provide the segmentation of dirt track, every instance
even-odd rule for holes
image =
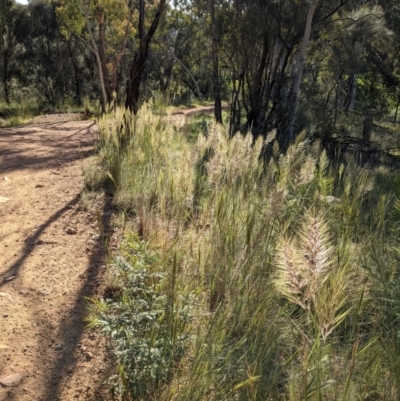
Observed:
[[[103,261],[104,249],[101,245],[99,231],[98,216],[110,216],[112,212],[103,210],[107,207],[107,201],[99,200],[83,211],[80,207],[83,166],[88,163],[95,138],[96,127],[93,121],[77,121],[61,122],[65,116],[51,117],[38,119],[31,125],[6,129],[0,129],[0,401],[39,401],[100,400],[99,387],[105,375],[106,365],[104,347],[94,334],[85,330],[84,318],[87,314],[87,302],[83,299],[96,293],[97,285],[104,270]],[[10,387],[1,386],[3,378],[16,374],[22,375],[21,382]]]
[[[105,267],[103,263],[106,251],[101,243],[107,237],[108,249],[115,248],[120,234],[111,228],[113,215],[109,200],[102,198],[84,202],[88,209],[82,207],[81,196],[83,185],[82,174],[84,166],[89,163],[96,135],[96,127],[93,121],[70,121],[79,116],[61,114],[42,116],[26,126],[0,129],[0,401],[59,401],[81,400],[100,401],[107,398],[107,391],[102,384],[109,375],[110,363],[102,340],[85,328],[85,318],[88,313],[86,297],[91,297],[99,291]],[[176,112],[171,118],[180,125],[184,125],[187,117],[200,113],[211,114],[214,107],[200,107]],[[1,383],[8,381],[15,385],[6,387]]]

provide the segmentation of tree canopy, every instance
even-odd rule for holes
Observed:
[[[103,109],[115,99],[135,113],[141,102],[153,97],[160,97],[171,103],[188,103],[193,99],[214,101],[216,108],[216,120],[229,125],[231,132],[252,130],[254,135],[264,135],[276,128],[282,143],[292,140],[303,128],[318,127],[325,135],[337,131],[341,116],[354,112],[362,116],[371,108],[379,115],[396,110],[400,102],[398,48],[400,32],[400,13],[395,1],[361,0],[212,0],[176,1],[171,5],[162,0],[60,0],[53,2],[45,0],[32,0],[26,7],[9,0],[1,0],[0,23],[0,66],[1,94],[6,102],[29,97],[48,105],[71,101],[81,104],[83,98],[100,101]],[[220,104],[228,105],[228,117],[223,121]]]

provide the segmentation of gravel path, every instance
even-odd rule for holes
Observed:
[[[13,401],[101,400],[101,384],[106,374],[106,367],[104,346],[94,333],[85,330],[84,319],[87,315],[87,302],[84,297],[95,295],[104,269],[102,261],[105,252],[100,242],[105,233],[99,233],[99,227],[108,224],[98,224],[98,216],[111,214],[104,211],[106,202],[102,199],[95,202],[85,211],[80,207],[83,167],[89,162],[96,133],[96,127],[93,121],[71,121],[75,116],[62,114],[41,117],[28,126],[0,129],[0,401]]]

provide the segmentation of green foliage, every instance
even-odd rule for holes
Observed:
[[[66,1],[61,1],[57,9],[57,13],[62,29],[62,33],[67,37],[71,34],[88,36],[88,32],[85,33],[85,27],[88,20],[90,26],[95,25],[101,21],[96,21],[96,17],[107,16],[107,22],[109,25],[109,29],[107,33],[107,39],[111,41],[110,45],[117,45],[124,35],[124,23],[129,14],[128,2],[124,0],[104,0],[93,2],[82,0]]]
[[[135,236],[128,236],[121,255],[117,257],[112,265],[113,283],[106,290],[104,299],[93,302],[93,310],[96,317],[92,321],[92,325],[97,327],[110,341],[118,363],[118,374],[110,379],[115,382],[115,390],[123,396],[132,397],[136,400],[152,398],[158,389],[171,378],[175,368],[187,349],[188,339],[185,328],[190,318],[190,309],[175,292],[173,285],[174,277],[168,275],[155,253],[148,250],[144,244]]]
[[[21,66],[19,62],[19,58],[23,52],[23,47],[22,42],[28,37],[29,31],[29,23],[28,14],[25,7],[8,0],[1,0],[0,6],[0,82],[1,82],[5,100],[9,105],[11,98],[11,80],[20,73]]]
[[[53,3],[46,0],[33,0],[26,7],[8,0],[2,0],[0,11],[1,38],[0,72],[2,95],[6,101],[34,100],[49,107],[60,107],[71,100],[79,106],[85,98],[101,100],[102,110],[115,99],[119,103],[124,101],[131,62],[137,49],[138,2],[123,0],[63,0]],[[376,109],[375,120],[379,120],[379,129],[374,125],[372,141],[381,144],[381,134],[392,135],[393,145],[386,151],[397,152],[397,130],[390,124],[398,118],[399,94],[399,66],[396,47],[399,33],[398,12],[395,0],[363,1],[333,1],[327,3],[319,0],[306,57],[302,83],[295,129],[296,136],[304,129],[313,129],[316,136],[322,137],[327,148],[338,138],[349,136],[357,138],[361,135],[365,110]],[[292,89],[309,3],[304,1],[284,0],[265,4],[249,1],[240,3],[216,2],[215,12],[219,55],[218,71],[223,103],[229,102],[229,123],[231,132],[252,130],[255,135],[266,135],[271,129],[277,129],[277,136],[283,144],[288,123]],[[172,7],[167,5],[151,45],[148,62],[141,72],[141,102],[155,97],[157,103],[188,104],[201,97],[207,101],[213,100],[209,2],[180,0]],[[144,31],[149,28],[157,3],[144,1]]]
[[[111,313],[106,307],[103,320],[111,321],[108,335],[119,336],[121,316],[126,313],[127,320],[135,322],[134,343],[120,342],[115,352],[132,356],[130,360],[152,341],[165,347],[147,360],[152,368],[152,382],[140,377],[138,371],[126,369],[119,371],[123,386],[134,397],[138,397],[137,382],[147,383],[146,392],[139,395],[145,400],[311,400],[398,399],[400,379],[398,333],[400,328],[398,295],[399,206],[386,182],[398,182],[398,173],[367,171],[350,162],[334,170],[320,144],[310,142],[303,132],[284,155],[280,156],[273,132],[265,139],[239,134],[231,138],[222,126],[208,126],[206,134],[199,133],[196,143],[191,127],[187,138],[185,127],[178,128],[172,116],[154,116],[146,105],[135,118],[119,110],[104,116],[100,122],[100,166],[108,175],[116,204],[133,211],[138,232],[148,243],[145,253],[154,248],[163,264],[151,258],[145,265],[166,267],[137,269],[128,278],[126,272],[133,266],[143,264],[136,238],[128,237],[126,244],[133,244],[133,252],[122,250],[123,255],[133,255],[133,262],[118,260],[118,286],[126,294],[157,276],[157,284],[141,289],[143,296],[134,299],[128,312],[123,309]],[[175,359],[170,352],[171,336],[163,314],[171,303],[171,286],[180,311],[185,311],[190,304],[192,320],[181,317],[185,342]],[[148,311],[148,297],[155,297],[155,320],[143,320]],[[271,160],[266,164],[261,155],[267,142],[273,148]],[[152,331],[156,320],[160,337],[153,337]],[[166,361],[172,358],[175,362],[173,370]]]
[[[0,127],[13,126],[23,124],[29,122],[29,120],[39,114],[39,106],[33,103],[28,104],[26,103],[15,103],[13,102],[9,104],[3,103],[0,102]]]

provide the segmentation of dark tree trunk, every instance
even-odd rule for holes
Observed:
[[[163,91],[164,98],[167,99],[168,91],[170,87],[172,81],[173,73],[173,68],[174,70],[175,63],[171,65],[171,67],[167,69],[167,78],[165,81]]]
[[[147,50],[146,45],[144,48],[140,49],[135,53],[133,61],[131,65],[130,74],[129,80],[127,84],[126,98],[125,107],[130,109],[130,111],[136,114],[138,110],[139,102],[140,91],[141,75],[145,66],[147,58]]]
[[[80,85],[78,67],[72,51],[71,44],[70,40],[67,41],[68,45],[69,53],[73,67],[74,71],[74,75],[76,88],[75,98],[78,105],[81,106],[82,104],[81,88]]]
[[[352,73],[349,78],[348,83],[348,85],[346,97],[344,103],[344,107],[346,111],[346,113],[349,111],[353,111],[355,106],[355,99],[357,88],[357,75],[354,73]]]
[[[9,69],[7,57],[8,55],[6,51],[4,55],[3,69],[2,78],[4,91],[5,99],[7,104],[10,104],[10,99],[9,84],[9,80],[8,71]]]
[[[370,138],[373,125],[374,110],[373,109],[368,109],[366,112],[363,127],[362,139],[365,141],[370,141]]]
[[[240,129],[241,117],[241,106],[240,99],[241,89],[243,84],[244,78],[244,71],[239,77],[239,81],[236,87],[236,76],[234,72],[232,79],[233,88],[232,91],[232,95],[230,115],[230,135],[232,136]]]
[[[212,48],[213,70],[213,79],[214,105],[214,111],[215,119],[217,123],[222,124],[222,112],[221,99],[220,88],[219,75],[218,48],[217,46],[218,42],[217,31],[215,17],[215,0],[210,0],[210,15],[211,19],[212,41]]]
[[[295,44],[293,43],[290,47],[278,54],[279,60],[274,75],[272,75],[272,80],[269,87],[268,98],[271,99],[271,104],[266,119],[266,128],[269,130],[282,127],[286,112],[284,108],[285,100],[283,90],[286,82],[285,79],[287,69],[289,65],[290,56],[293,52]],[[284,144],[285,140],[282,130],[280,137],[280,141]]]
[[[126,98],[125,107],[135,114],[137,113],[139,106],[141,76],[146,64],[150,42],[157,28],[163,12],[164,10],[166,0],[160,0],[156,13],[148,32],[144,35],[144,15],[145,9],[144,4],[144,0],[140,0],[139,27],[139,40],[140,38],[139,48],[136,52],[132,61],[129,79],[126,88]]]
[[[7,104],[10,104],[10,100],[9,87],[7,80],[4,80],[3,84],[4,88],[5,99]]]
[[[250,98],[251,108],[247,116],[247,121],[249,129],[251,127],[254,134],[257,135],[263,133],[263,127],[265,119],[265,110],[263,113],[263,87],[266,83],[263,81],[263,77],[267,64],[267,58],[269,47],[269,35],[267,30],[264,36],[263,42],[262,53],[259,65],[250,89]]]
[[[395,114],[394,119],[394,125],[398,124],[397,123],[398,114],[400,102],[400,97],[397,102]]]

